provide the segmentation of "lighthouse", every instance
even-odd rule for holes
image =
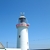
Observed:
[[[21,14],[18,20],[18,24],[16,24],[17,32],[17,48],[21,48],[21,50],[28,50],[29,49],[29,45],[28,34],[28,30],[29,24],[27,24],[27,22],[26,17],[22,14]]]

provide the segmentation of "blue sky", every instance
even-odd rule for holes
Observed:
[[[6,48],[6,42],[8,42],[8,46],[11,47],[16,47],[17,43],[16,45],[17,41],[17,33],[16,24],[18,23],[18,19],[20,16],[20,12],[25,12],[25,15],[28,21],[28,22],[30,25],[28,31],[29,29],[29,38],[30,48],[49,48],[50,46],[50,0],[0,0],[0,43],[1,41]]]

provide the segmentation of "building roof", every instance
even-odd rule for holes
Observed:
[[[1,42],[0,43],[0,49],[4,49],[5,48]]]
[[[23,17],[22,15],[18,18],[26,18],[23,14]]]

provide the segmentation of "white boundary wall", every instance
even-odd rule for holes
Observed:
[[[4,49],[0,49],[1,50],[6,50]]]
[[[7,50],[20,50],[22,49],[14,48],[4,48]]]

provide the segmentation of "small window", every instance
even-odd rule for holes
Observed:
[[[19,37],[20,39],[20,34]]]

